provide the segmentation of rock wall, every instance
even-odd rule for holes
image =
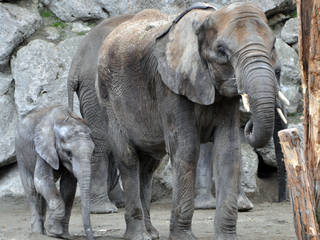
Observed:
[[[67,104],[67,97],[66,82],[71,60],[83,36],[102,19],[126,13],[135,13],[146,8],[157,8],[167,13],[174,14],[178,13],[199,0],[169,0],[163,1],[153,0],[22,0],[4,1],[0,0],[0,168],[0,196],[9,194],[13,195],[22,193],[16,167],[2,167],[15,162],[14,138],[16,122],[24,114],[38,106],[45,106],[58,103]],[[276,48],[282,64],[281,81],[281,88],[292,104],[288,109],[289,116],[297,118],[302,110],[302,97],[300,89],[300,78],[297,49],[297,40],[298,36],[295,0],[246,0],[262,8],[269,19],[269,23],[277,37]],[[259,191],[263,184],[259,184],[262,180],[257,181],[256,174],[259,162],[257,152],[268,165],[275,166],[275,158],[272,144],[264,150],[256,151],[243,142],[242,149],[242,173],[241,184],[245,191],[260,194],[266,191]],[[154,199],[161,198],[171,191],[170,168],[164,161],[155,178],[155,190]],[[206,1],[219,7],[237,1],[235,0],[208,0]],[[241,118],[247,118],[244,113]]]

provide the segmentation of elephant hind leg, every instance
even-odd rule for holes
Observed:
[[[139,157],[134,146],[130,145],[125,137],[122,137],[120,133],[117,137],[117,144],[114,144],[113,152],[115,153],[115,157],[119,160],[119,168],[121,175],[125,196],[125,211],[126,231],[124,237],[125,239],[136,240],[150,240],[152,239],[149,233],[147,232],[144,219],[144,214],[141,201],[140,189],[139,164]]]
[[[117,208],[110,200],[108,194],[109,191],[108,176],[110,172],[109,169],[109,162],[108,157],[105,150],[103,146],[105,143],[95,139],[95,147],[94,152],[92,158],[92,168],[91,191],[90,212],[95,214],[108,213],[113,213],[118,212]]]
[[[28,200],[30,209],[31,227],[31,231],[35,233],[39,233],[44,234],[44,222],[46,211],[46,204],[44,198],[38,193],[37,192],[34,185],[33,176],[30,172],[25,169],[21,169],[21,166],[19,166],[20,170],[20,175],[25,192],[26,195]],[[19,165],[21,165],[20,162]]]
[[[148,232],[151,235],[152,239],[158,239],[159,237],[159,233],[153,225],[152,225],[150,217],[150,206],[152,194],[152,177],[155,170],[156,170],[160,163],[161,162],[151,157],[147,156],[143,154],[139,154],[140,158],[140,191],[141,201],[143,209],[144,215],[145,225]]]

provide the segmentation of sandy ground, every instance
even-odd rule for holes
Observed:
[[[238,240],[291,240],[296,239],[294,231],[292,210],[289,202],[283,203],[270,203],[256,204],[253,210],[249,212],[239,213],[238,224]],[[41,235],[30,233],[29,213],[28,206],[23,200],[6,199],[0,201],[0,240],[39,240],[54,239]],[[122,208],[119,213],[106,215],[92,215],[92,223],[95,234],[95,239],[104,240],[114,240],[121,239],[125,229],[123,210]],[[201,240],[213,240],[213,226],[214,210],[197,210],[194,215],[193,222],[193,230],[196,236]],[[152,203],[151,215],[154,226],[160,231],[160,240],[168,239],[169,231],[170,207],[169,201],[163,201],[160,203]],[[85,239],[83,231],[79,204],[76,204],[73,209],[70,226],[70,233],[74,236],[73,239],[80,240]]]

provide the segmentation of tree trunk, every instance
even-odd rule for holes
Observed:
[[[312,185],[310,182],[310,177],[307,170],[307,166],[303,156],[299,137],[297,129],[280,130],[279,135],[283,152],[285,157],[284,159],[286,167],[288,180],[288,186],[290,190],[290,195],[293,209],[296,233],[298,240],[318,240],[318,229],[315,210],[314,208],[313,189],[308,186]]]
[[[304,98],[304,140],[303,144],[304,152],[300,154],[299,138],[293,130],[287,132],[283,131],[279,134],[284,155],[286,167],[288,174],[288,180],[291,193],[291,198],[294,210],[296,231],[298,239],[318,239],[320,216],[320,167],[319,169],[320,155],[320,13],[320,0],[297,0],[297,7],[299,23],[299,53],[302,83],[302,87]]]
[[[319,166],[320,146],[320,102],[320,48],[320,0],[297,0],[297,6],[299,21],[299,47],[300,63],[302,82],[302,87],[304,95],[304,157],[306,160],[308,170],[311,180],[311,186],[314,191],[315,196],[314,196],[316,208],[319,209],[320,170]],[[318,223],[320,219],[319,211],[317,210]]]

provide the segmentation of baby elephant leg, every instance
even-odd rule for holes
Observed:
[[[62,224],[65,214],[65,205],[55,184],[53,170],[43,159],[39,158],[37,160],[34,176],[34,181],[36,189],[45,199],[49,210],[48,212],[48,216],[45,223],[45,228],[47,235],[52,236],[62,236],[63,232],[63,228]]]
[[[37,192],[34,185],[33,176],[23,165],[23,163],[19,162],[19,167],[20,175],[25,192],[26,195],[29,203],[30,208],[31,226],[31,231],[35,233],[39,233],[43,234],[44,232],[44,223],[46,204],[42,196],[38,193]]]

